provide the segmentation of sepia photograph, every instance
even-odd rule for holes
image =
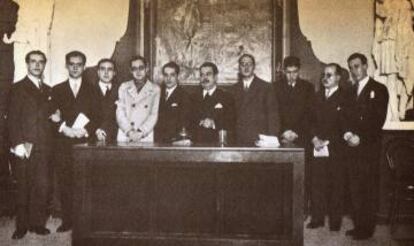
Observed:
[[[414,244],[414,0],[0,0],[0,246],[408,246]]]

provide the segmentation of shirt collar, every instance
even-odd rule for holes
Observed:
[[[295,87],[295,86],[297,83],[297,81],[294,81],[294,82],[290,84],[288,82],[288,86],[290,86]]]
[[[358,87],[358,94],[361,92],[368,82],[369,80],[369,76],[366,76],[365,78],[360,81],[359,80]]]
[[[166,88],[166,91],[170,97],[171,93],[172,94],[177,87],[177,85],[173,86],[175,87],[170,88]]]
[[[214,93],[217,87],[218,86],[214,86],[212,89],[208,90],[203,89],[203,97],[205,97],[208,92],[209,97],[210,95],[211,97]]]
[[[112,83],[107,83],[100,81],[98,83],[101,90],[103,94],[105,94],[107,90],[111,90],[112,86]]]
[[[28,77],[37,88],[40,88],[41,79],[34,76],[30,74],[27,75]]]
[[[249,77],[251,78],[244,78],[242,79],[243,83],[243,86],[249,88],[250,88],[250,86],[254,78],[254,76]]]
[[[332,96],[338,89],[339,87],[338,85],[334,87],[328,89],[328,88],[325,89],[325,93],[329,93],[328,94],[327,98],[328,97]]]
[[[76,84],[81,84],[82,80],[82,78],[78,78],[76,79],[69,77],[69,79],[68,80],[71,85]]]

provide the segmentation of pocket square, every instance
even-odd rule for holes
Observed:
[[[375,93],[376,92],[372,91],[370,93],[370,99],[374,99],[375,97]]]
[[[173,103],[172,102],[171,107],[178,107],[178,104],[177,103]]]
[[[223,106],[221,103],[217,103],[214,108],[216,109],[220,109],[224,107]]]

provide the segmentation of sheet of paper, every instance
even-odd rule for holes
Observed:
[[[329,152],[328,145],[325,145],[324,147],[319,150],[316,150],[314,147],[313,155],[314,153],[314,157],[329,157]]]
[[[280,143],[277,137],[275,136],[260,134],[259,135],[259,140],[255,142],[256,146],[261,147],[279,147],[280,145]]]
[[[24,145],[26,152],[25,154],[26,158],[29,158],[31,154],[33,146],[33,144],[28,142],[27,142],[25,143],[24,144]]]
[[[79,113],[75,121],[72,126],[72,128],[83,128],[88,124],[90,120],[89,119],[85,114],[81,113]]]

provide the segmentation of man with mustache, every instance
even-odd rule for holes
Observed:
[[[231,95],[217,87],[218,73],[218,68],[213,62],[205,62],[200,67],[200,82],[201,88],[194,97],[195,105],[193,120],[193,136],[194,142],[203,143],[219,143],[219,130],[226,130],[228,133],[228,137],[230,138],[234,123],[234,103]]]

